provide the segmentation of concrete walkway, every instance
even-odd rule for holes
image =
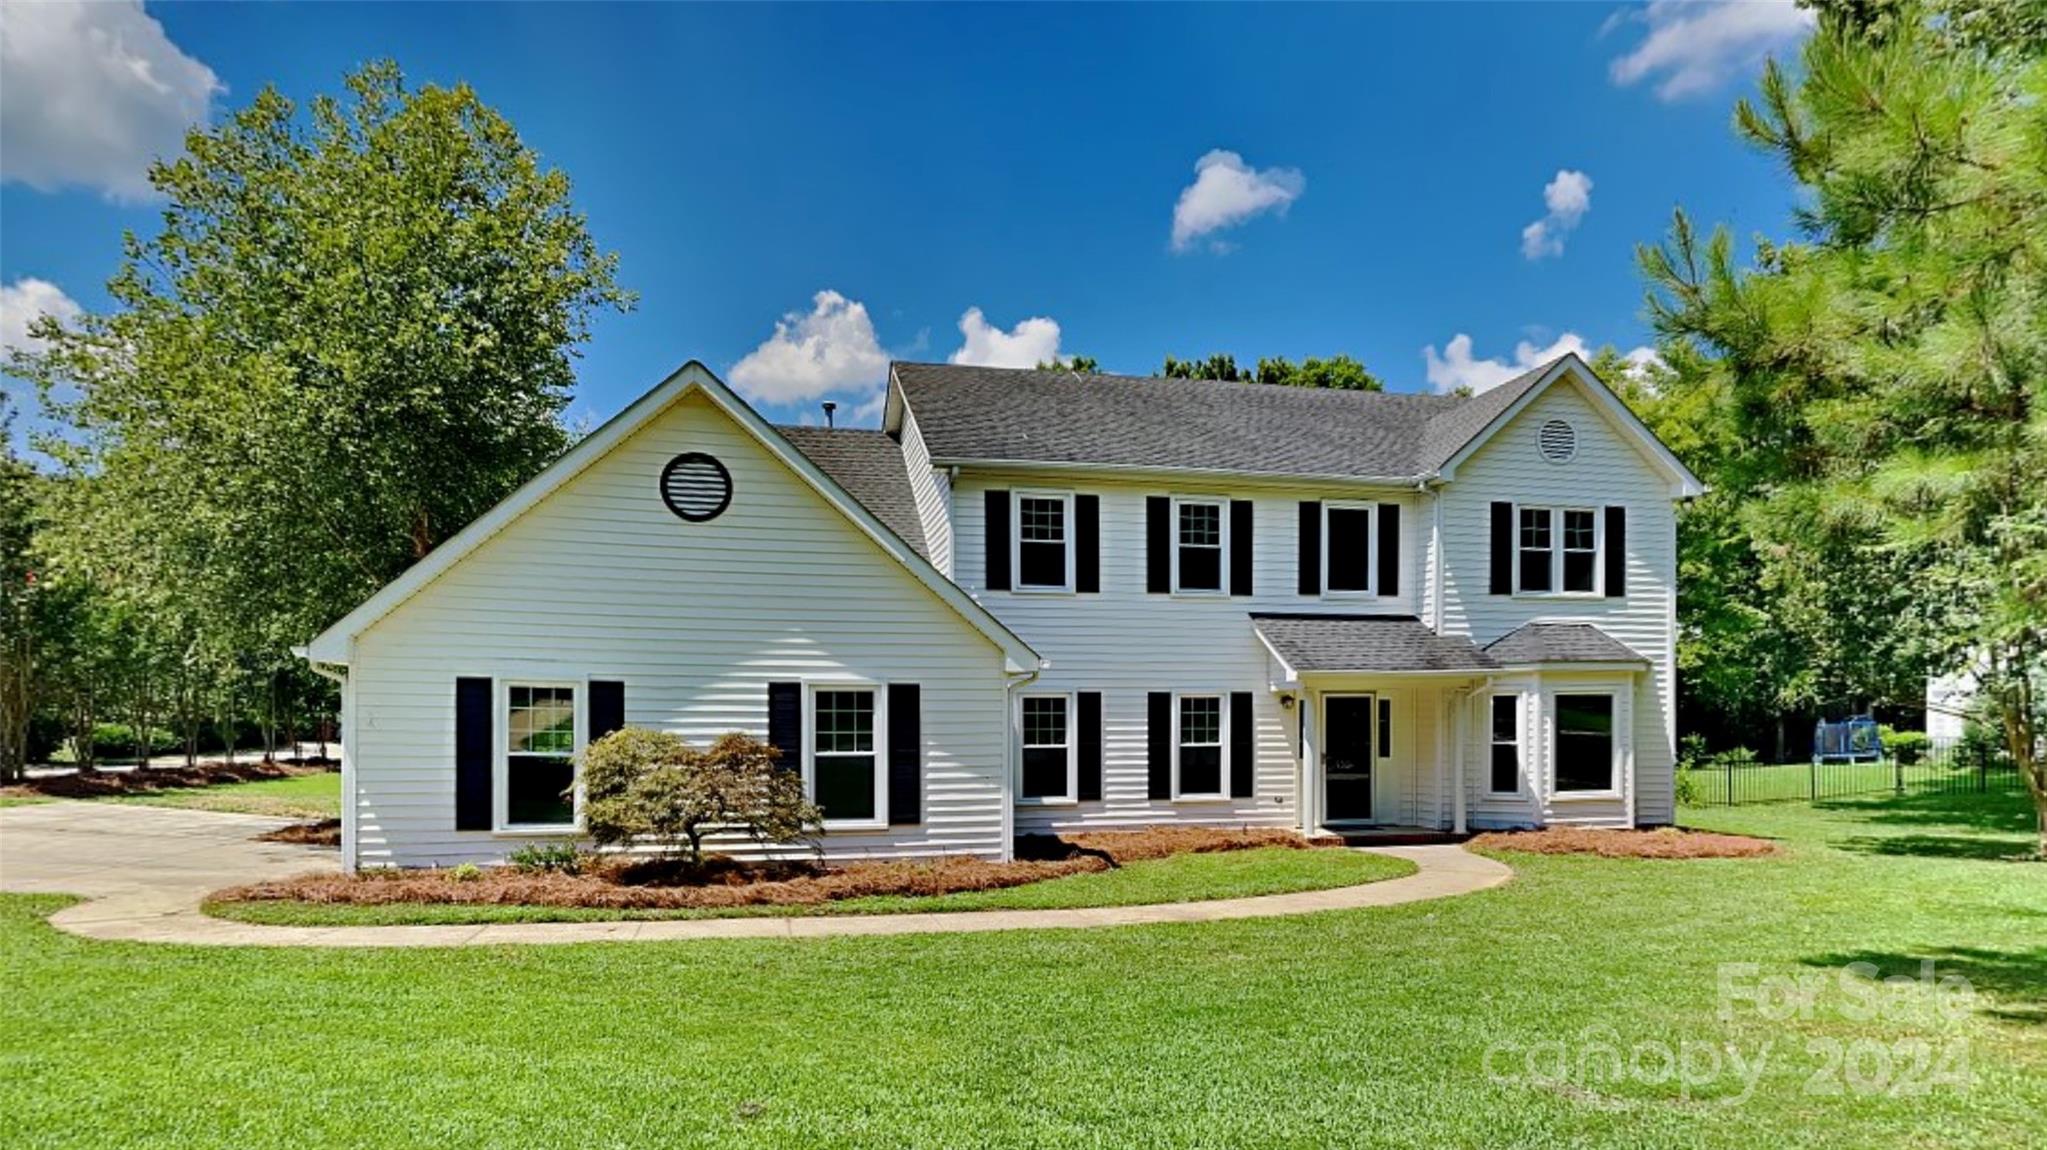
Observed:
[[[1513,875],[1508,867],[1455,846],[1372,847],[1371,852],[1412,861],[1421,869],[1408,877],[1337,889],[1201,902],[1118,907],[911,914],[436,926],[283,927],[239,923],[205,916],[197,905],[205,893],[224,886],[336,867],[333,853],[246,840],[286,820],[106,804],[64,803],[0,809],[0,890],[77,893],[91,899],[52,916],[53,926],[93,939],[235,946],[426,947],[744,938],[781,938],[1085,928],[1268,917],[1395,905],[1468,893],[1502,884]]]

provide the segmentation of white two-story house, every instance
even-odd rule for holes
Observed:
[[[883,430],[771,427],[699,364],[686,366],[309,644],[304,655],[343,684],[344,857],[349,866],[489,861],[536,837],[571,838],[578,827],[577,755],[590,740],[628,723],[703,739],[737,729],[769,739],[824,809],[823,851],[839,858],[963,853],[1006,858],[1017,834],[1180,823],[1292,827],[1306,832],[1668,823],[1674,814],[1676,504],[1702,485],[1575,356],[1566,356],[1472,399],[901,363],[891,370]]]

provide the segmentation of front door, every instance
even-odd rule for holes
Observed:
[[[1323,775],[1325,794],[1323,822],[1369,821],[1373,816],[1372,789],[1374,698],[1366,694],[1324,697]]]

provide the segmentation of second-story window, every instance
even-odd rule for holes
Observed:
[[[1175,590],[1180,591],[1209,592],[1223,590],[1224,504],[1219,501],[1184,500],[1176,502]]]
[[[1517,576],[1515,587],[1521,593],[1584,595],[1597,593],[1600,543],[1598,517],[1594,509],[1526,507],[1517,508]]]
[[[1016,551],[1016,585],[1018,589],[1041,590],[1066,590],[1072,587],[1070,532],[1070,496],[1056,493],[1019,493],[1016,499],[1017,544]]]

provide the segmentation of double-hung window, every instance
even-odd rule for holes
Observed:
[[[504,767],[504,827],[521,829],[571,827],[575,822],[575,757],[578,747],[575,686],[510,684],[506,688],[506,735]]]
[[[822,809],[825,827],[875,825],[881,817],[885,779],[877,755],[882,717],[877,710],[877,691],[868,687],[818,687],[812,694],[811,799]]]
[[[1223,590],[1223,571],[1225,504],[1221,501],[1175,500],[1174,589],[1180,592],[1219,592]]]
[[[1177,698],[1175,794],[1180,798],[1224,798],[1224,698],[1220,695],[1182,695]]]
[[[1039,493],[1019,492],[1016,497],[1017,532],[1015,586],[1021,590],[1068,590],[1072,589],[1071,496],[1063,493]]]
[[[1361,594],[1373,591],[1373,510],[1370,505],[1348,505],[1340,503],[1324,503],[1325,526],[1323,535],[1324,589],[1331,594]]]
[[[1020,798],[1043,801],[1070,801],[1076,797],[1077,768],[1071,722],[1070,695],[1025,695],[1021,697],[1022,777]]]
[[[1530,507],[1522,506],[1517,511],[1517,590],[1522,593],[1597,594],[1598,588],[1600,533],[1598,517],[1594,509]]]
[[[1514,794],[1520,790],[1520,696],[1516,694],[1498,694],[1491,697],[1489,792],[1493,794]]]
[[[1559,794],[1572,792],[1613,793],[1618,791],[1614,731],[1614,696],[1610,694],[1557,694],[1554,699],[1554,790]]]

